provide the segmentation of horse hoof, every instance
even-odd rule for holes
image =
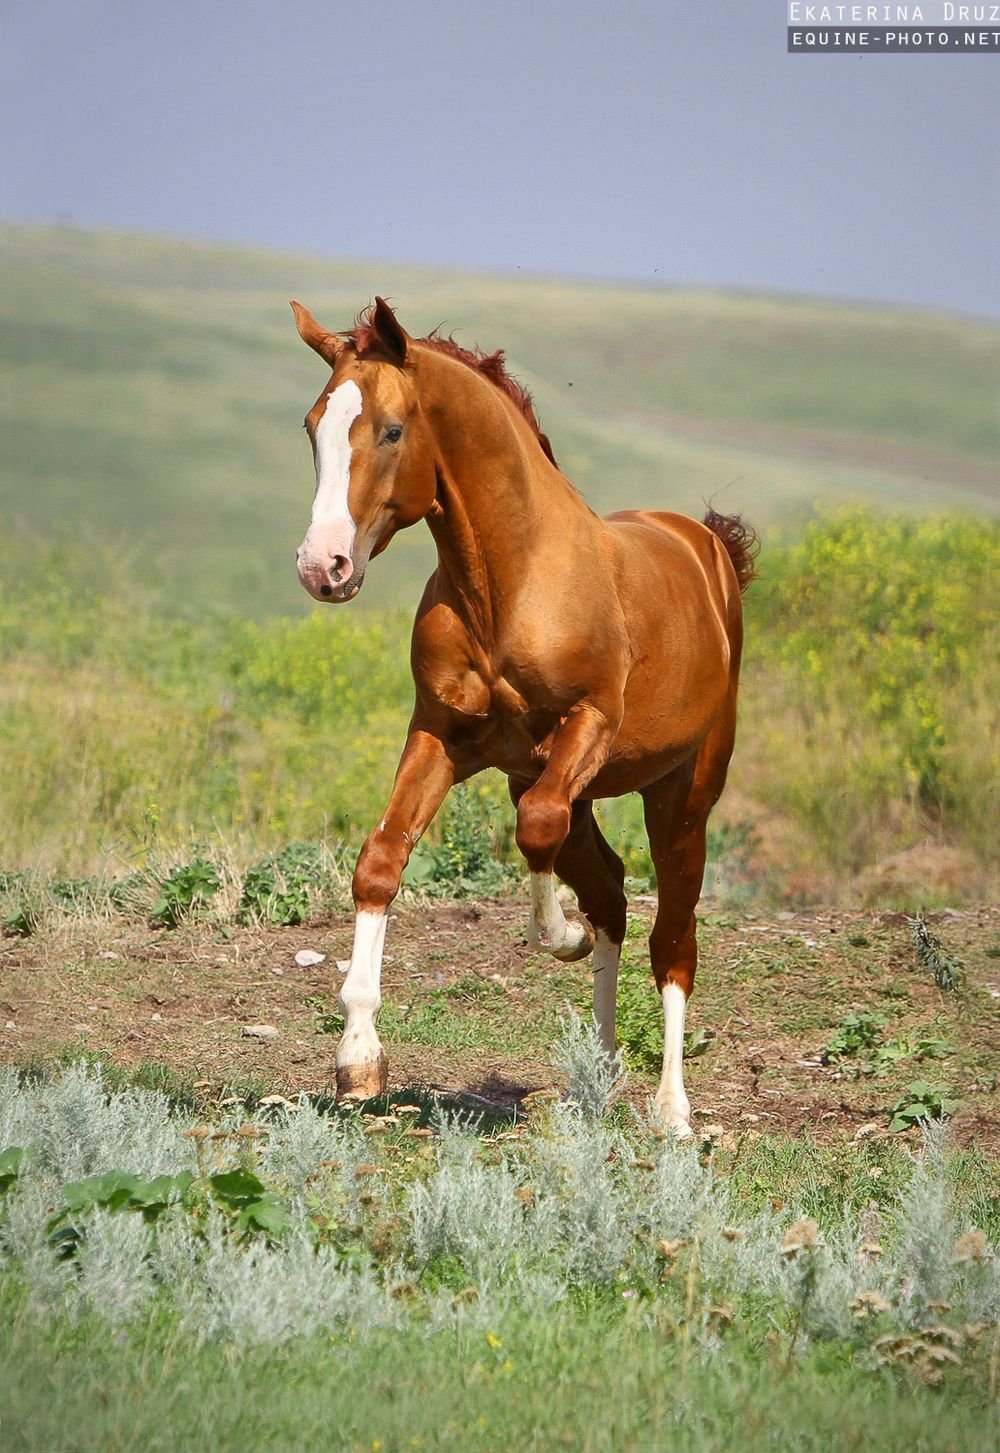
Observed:
[[[577,944],[570,943],[557,950],[550,950],[558,960],[565,962],[575,962],[585,958],[592,953],[595,942],[595,935],[589,924],[582,920],[567,925],[571,931],[575,929],[579,930],[581,934],[580,940]]]
[[[362,1064],[338,1066],[336,1072],[337,1102],[351,1100],[364,1100],[378,1097],[385,1094],[388,1088],[388,1062],[385,1054],[381,1052],[377,1060]]]

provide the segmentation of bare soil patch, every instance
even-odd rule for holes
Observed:
[[[848,912],[742,915],[702,904],[702,964],[688,1023],[715,1033],[707,1053],[689,1062],[686,1075],[697,1124],[719,1123],[734,1133],[745,1127],[827,1142],[843,1135],[887,1135],[888,1108],[913,1080],[946,1086],[959,1103],[953,1123],[958,1142],[1000,1151],[1000,909],[990,906],[927,916],[947,949],[965,965],[962,987],[946,994],[916,966],[908,921],[903,914]],[[336,997],[351,941],[351,919],[345,916],[282,929],[235,928],[195,922],[171,931],[121,919],[59,922],[28,939],[0,942],[0,1059],[34,1066],[84,1053],[126,1070],[161,1064],[188,1080],[208,1102],[237,1096],[332,1094]],[[564,966],[527,950],[524,903],[507,901],[397,905],[388,935],[381,1024],[394,1089],[431,1090],[501,1111],[558,1082],[547,1056],[566,1003],[586,1013],[591,988],[588,964]],[[845,1014],[864,1009],[886,1018],[885,1037],[934,1036],[950,1051],[934,1061],[905,1060],[876,1076],[861,1073],[856,1062],[822,1063],[819,1053]],[[639,1105],[654,1091],[655,1078],[633,1064],[627,1094]],[[655,905],[641,900],[632,903],[637,953]],[[327,954],[324,964],[300,969],[294,955],[304,947]],[[278,1031],[271,1039],[249,1038],[243,1029],[264,1023]]]

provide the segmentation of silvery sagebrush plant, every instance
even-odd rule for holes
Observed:
[[[0,1150],[9,1145],[32,1146],[41,1173],[63,1182],[79,1179],[109,1168],[128,1170],[151,1177],[174,1172],[191,1164],[192,1155],[182,1136],[183,1127],[164,1095],[136,1088],[111,1094],[106,1090],[100,1065],[90,1066],[81,1062],[66,1069],[50,1083],[39,1085],[6,1072],[0,1096]]]
[[[418,1181],[409,1189],[407,1204],[411,1253],[418,1264],[424,1266],[436,1255],[455,1256],[471,1276],[481,1281],[499,1278],[521,1247],[523,1239],[523,1207],[517,1197],[518,1181],[506,1159],[497,1166],[487,1166],[478,1161],[479,1142],[464,1121],[439,1114],[436,1120],[439,1137],[436,1150],[436,1170],[426,1182]]]
[[[352,1174],[356,1165],[367,1159],[367,1150],[362,1129],[356,1119],[344,1120],[319,1113],[306,1095],[301,1093],[295,1106],[257,1112],[253,1123],[266,1132],[259,1158],[260,1171],[265,1175],[286,1183],[301,1195],[307,1182],[324,1162],[338,1161]]]
[[[400,1322],[401,1310],[390,1298],[369,1264],[344,1266],[335,1248],[315,1245],[307,1223],[300,1219],[280,1248],[259,1240],[243,1246],[233,1240],[221,1216],[213,1215],[208,1220],[196,1264],[196,1279],[187,1283],[183,1298],[174,1298],[182,1326],[201,1339],[224,1338],[242,1346],[283,1341],[316,1332],[362,1334],[377,1326],[394,1326]],[[177,1262],[176,1245],[164,1266]]]
[[[603,1116],[616,1096],[624,1086],[626,1078],[620,1053],[612,1055],[602,1048],[593,1019],[585,1023],[572,1009],[567,1009],[562,1018],[560,1034],[552,1047],[551,1058],[554,1067],[566,1076],[569,1083],[568,1099],[585,1118],[598,1120]]]
[[[631,1159],[625,1134],[608,1126],[603,1117],[625,1082],[620,1056],[608,1054],[601,1046],[594,1021],[585,1023],[571,1010],[566,1011],[551,1057],[554,1067],[568,1079],[568,1097],[552,1106],[547,1126],[535,1141],[532,1150],[536,1220],[548,1229],[549,1256],[568,1282],[609,1283],[621,1270],[633,1236],[636,1200],[628,1166]]]
[[[155,1294],[156,1284],[149,1258],[153,1232],[140,1216],[109,1213],[96,1207],[86,1219],[76,1257],[76,1277],[70,1282],[72,1307],[76,1313],[94,1312],[117,1327],[136,1319]]]
[[[915,1157],[913,1172],[901,1198],[892,1262],[898,1278],[897,1302],[903,1321],[912,1326],[935,1318],[934,1304],[949,1301],[956,1270],[953,1253],[956,1231],[953,1212],[953,1199],[947,1176],[948,1129],[946,1123],[929,1123],[923,1130],[923,1152]]]
[[[949,1178],[949,1147],[945,1127],[930,1126],[907,1187],[894,1207],[820,1226],[800,1209],[743,1213],[733,1185],[692,1145],[655,1137],[651,1124],[617,1128],[594,1112],[610,1102],[614,1081],[594,1035],[578,1023],[567,1028],[573,1082],[593,1088],[539,1112],[532,1135],[503,1144],[498,1163],[483,1163],[482,1141],[470,1119],[438,1111],[435,1163],[407,1191],[408,1239],[401,1261],[378,1265],[360,1247],[350,1256],[318,1240],[311,1213],[334,1202],[336,1221],[361,1224],[379,1199],[377,1153],[363,1133],[363,1116],[323,1117],[309,1101],[258,1111],[249,1127],[241,1106],[225,1115],[226,1139],[184,1138],[192,1119],[146,1091],[107,1092],[100,1072],[78,1064],[44,1087],[0,1071],[0,1144],[30,1147],[18,1177],[0,1200],[0,1276],[25,1291],[27,1307],[46,1316],[95,1313],[114,1326],[128,1325],[161,1299],[190,1333],[247,1345],[321,1331],[336,1336],[410,1324],[491,1331],[514,1309],[547,1316],[578,1286],[610,1286],[624,1273],[654,1289],[674,1256],[679,1275],[650,1299],[648,1316],[683,1299],[700,1357],[718,1347],[722,1319],[747,1296],[766,1303],[788,1339],[788,1357],[810,1337],[870,1340],[890,1326],[926,1329],[946,1316],[995,1326],[1000,1315],[1000,1263],[984,1232],[957,1219]],[[149,1226],[137,1212],[94,1209],[79,1217],[75,1255],[61,1261],[49,1235],[59,1187],[82,1176],[123,1168],[145,1178],[193,1166],[201,1154],[207,1174],[234,1162],[247,1166],[290,1201],[288,1226],[279,1245],[237,1235],[231,1217],[200,1201],[197,1216],[178,1199]],[[419,1274],[435,1256],[454,1258],[468,1284],[422,1288]]]
[[[0,1278],[7,1277],[23,1286],[27,1291],[29,1304],[35,1313],[43,1315],[65,1309],[72,1288],[73,1271],[70,1265],[54,1256],[46,1229],[48,1214],[51,1208],[51,1191],[38,1176],[31,1174],[30,1165],[21,1175],[17,1186],[0,1201]]]

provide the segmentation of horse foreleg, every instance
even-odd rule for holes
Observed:
[[[381,1003],[380,981],[388,908],[399,889],[402,873],[414,847],[456,779],[455,767],[444,742],[427,732],[411,731],[398,767],[394,787],[385,813],[362,847],[353,877],[353,896],[356,912],[354,942],[350,964],[338,1000],[346,1023],[336,1051],[337,1098],[366,1098],[386,1092],[388,1063],[374,1026]]]
[[[530,871],[532,906],[528,930],[528,943],[566,962],[584,958],[594,948],[595,934],[587,920],[568,921],[556,895],[554,870],[571,830],[574,802],[604,762],[614,733],[606,717],[593,708],[582,707],[570,713],[560,729],[546,765],[538,781],[518,795],[516,840]]]

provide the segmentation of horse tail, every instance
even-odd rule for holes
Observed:
[[[703,521],[704,525],[716,535],[728,554],[734,568],[741,593],[746,591],[756,574],[756,561],[760,548],[759,538],[755,530],[738,516],[727,516],[719,513],[709,506]]]

